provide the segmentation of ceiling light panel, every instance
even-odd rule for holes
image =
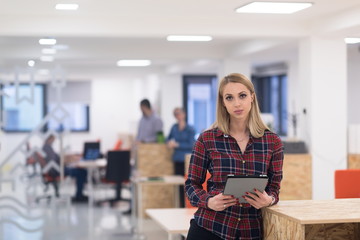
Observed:
[[[136,66],[148,66],[152,63],[151,62],[150,60],[120,60],[117,62],[117,66],[129,66],[127,67]]]
[[[55,9],[60,10],[77,10],[79,6],[78,4],[56,4]]]
[[[50,38],[44,38],[39,40],[39,44],[44,45],[55,45],[56,43],[56,39]]]
[[[237,14],[238,13],[264,13],[283,14],[290,14],[307,8],[312,6],[312,3],[306,2],[252,2],[248,4],[236,9]]]
[[[211,41],[212,39],[212,37],[210,36],[198,36],[182,35],[169,35],[167,38],[168,41]]]
[[[346,38],[344,39],[345,43],[349,44],[353,44],[360,43],[360,38]]]

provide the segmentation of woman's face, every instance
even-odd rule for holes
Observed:
[[[241,119],[245,120],[248,116],[251,109],[251,107],[253,99],[253,94],[251,94],[249,89],[244,85],[240,83],[235,83],[229,82],[231,83],[226,84],[223,91],[223,103],[228,112],[230,116],[230,119]]]
[[[180,109],[176,109],[174,112],[174,116],[177,120],[178,121],[184,120],[185,118],[185,113]]]

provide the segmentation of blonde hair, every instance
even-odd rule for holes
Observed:
[[[225,107],[223,103],[223,93],[225,86],[229,83],[240,83],[244,85],[250,92],[253,96],[253,100],[247,123],[247,127],[253,137],[258,138],[263,136],[266,129],[269,130],[262,120],[260,115],[260,111],[257,100],[254,87],[251,81],[245,76],[241,74],[237,73],[232,73],[222,78],[219,84],[218,90],[217,103],[216,120],[212,127],[217,127],[226,134],[230,134],[230,116]]]

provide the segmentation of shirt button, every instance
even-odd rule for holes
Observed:
[[[243,207],[243,205],[241,204],[238,206]]]
[[[242,219],[240,218],[236,219],[239,221]]]
[[[243,159],[242,163],[244,164],[245,162]]]

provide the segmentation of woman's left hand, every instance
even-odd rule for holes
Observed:
[[[257,209],[270,206],[270,205],[272,202],[272,197],[269,196],[266,192],[267,191],[260,192],[259,190],[255,189],[254,188],[254,193],[248,192],[247,195],[242,197],[250,204]]]

